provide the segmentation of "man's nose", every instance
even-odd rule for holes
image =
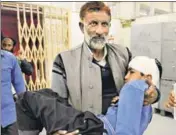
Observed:
[[[99,24],[96,29],[96,33],[97,35],[101,35],[104,34],[104,29],[102,25],[100,24]]]

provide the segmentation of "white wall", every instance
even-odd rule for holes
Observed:
[[[171,22],[176,21],[176,13],[171,13],[173,14],[168,14],[156,16],[147,17],[137,18],[135,22],[132,23],[132,25],[145,24],[157,23],[166,22]],[[131,28],[125,28],[120,30],[122,31],[121,32],[123,36],[121,38],[122,43],[121,41],[121,43],[130,48],[131,40]]]
[[[114,43],[120,44],[121,43],[121,39],[120,39],[122,35],[121,35],[120,31],[122,27],[119,19],[114,19],[114,17],[111,21],[111,25],[109,35],[112,35],[114,38]]]
[[[135,11],[134,7],[135,9],[135,3],[133,2],[120,2],[119,5],[120,3],[119,7],[120,9],[119,10],[120,14],[119,12],[119,18],[125,19],[129,19],[134,18],[135,14],[134,10]]]
[[[176,13],[173,13],[169,14],[162,15],[147,17],[137,18],[135,22],[132,24],[147,24],[152,23],[167,22],[176,21]]]
[[[73,12],[71,15],[71,47],[74,47],[78,45],[83,42],[84,38],[84,37],[79,27],[79,19],[80,21],[79,17],[79,13]]]

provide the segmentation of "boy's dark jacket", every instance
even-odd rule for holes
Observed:
[[[33,130],[38,130],[42,131],[43,127],[47,130],[47,134],[51,134],[58,130],[66,130],[70,132],[79,129],[81,135],[102,135],[104,130],[102,121],[97,118],[93,113],[87,111],[85,112],[78,111],[72,107],[62,98],[58,96],[58,94],[49,89],[42,89],[42,90],[34,92],[30,92],[28,91],[20,95],[17,101],[16,101],[18,125],[20,130],[24,130],[28,131]]]

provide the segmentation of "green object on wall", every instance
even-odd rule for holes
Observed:
[[[130,27],[131,27],[131,24],[134,20],[135,22],[135,19],[123,20],[125,19],[120,19],[120,21],[122,25],[123,28]]]

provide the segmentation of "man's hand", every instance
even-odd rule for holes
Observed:
[[[155,86],[151,85],[153,86],[150,86],[148,90],[145,91],[144,100],[144,105],[149,105],[153,103],[155,103],[153,102],[157,99],[158,93]]]
[[[176,107],[176,97],[174,91],[175,90],[172,90],[169,95],[168,102],[167,100],[166,107],[168,108],[172,107]]]
[[[79,134],[79,130],[76,130],[70,133],[69,133],[65,130],[60,130],[56,132],[52,135],[78,135]]]
[[[145,91],[144,100],[144,105],[149,105],[155,102],[158,96],[158,92],[157,92],[156,88],[152,82],[152,80],[148,80],[147,78],[146,82],[149,86],[149,89]]]
[[[114,96],[111,102],[111,105],[113,105],[117,103],[119,99],[119,96],[115,96],[115,98]]]

